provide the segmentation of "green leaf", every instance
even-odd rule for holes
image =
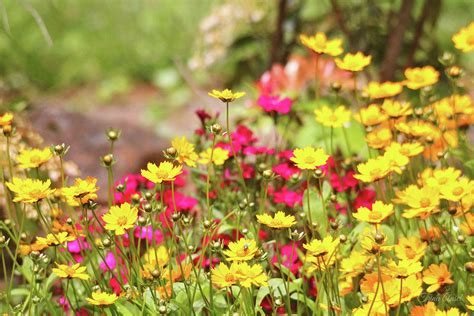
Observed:
[[[319,192],[315,189],[311,188],[309,190],[310,198],[310,202],[311,218],[313,223],[319,223],[319,228],[318,230],[321,236],[326,236],[327,226],[328,220],[323,209],[322,201],[319,196]],[[303,208],[306,214],[309,214],[308,205],[308,190],[305,190],[303,200]],[[324,192],[324,185],[323,187],[323,194]]]
[[[260,287],[257,293],[256,298],[256,302],[255,306],[256,308],[260,306],[263,300],[270,292],[270,288],[267,286],[263,287]]]
[[[137,306],[132,304],[133,303],[128,302],[124,301],[126,302],[117,302],[115,305],[115,306],[118,310],[119,314],[123,316],[132,316],[139,315],[141,311],[139,310]]]
[[[312,300],[307,296],[301,293],[294,293],[290,295],[290,298],[297,300],[306,304],[306,306],[310,308],[313,313],[315,313],[316,309],[316,305],[314,301]]]

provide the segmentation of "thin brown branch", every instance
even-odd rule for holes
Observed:
[[[283,26],[286,16],[287,7],[288,3],[288,0],[279,0],[278,13],[276,23],[276,27],[274,35],[272,40],[272,44],[270,54],[271,58],[270,60],[271,64],[282,61],[281,59],[283,56],[282,52],[283,50],[283,45],[284,31]]]

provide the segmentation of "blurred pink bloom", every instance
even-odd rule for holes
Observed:
[[[276,203],[283,203],[288,206],[293,208],[296,204],[302,205],[303,193],[296,192],[288,190],[285,185],[281,190],[282,191],[275,191],[273,196],[275,204]]]
[[[280,98],[280,96],[261,95],[257,100],[257,104],[266,112],[274,112],[272,111],[282,114],[287,114],[290,112],[292,104],[292,100],[291,99],[286,97],[284,98]]]
[[[372,209],[372,205],[375,201],[376,197],[376,192],[372,190],[368,189],[365,189],[360,191],[354,201],[353,206],[353,207],[356,212],[358,208],[363,207],[367,207],[368,209]]]
[[[273,171],[280,176],[286,180],[288,180],[295,174],[300,174],[300,170],[296,167],[295,167],[293,163],[286,162],[280,164],[273,167]]]
[[[163,235],[160,230],[156,229],[153,234],[153,231],[152,225],[148,225],[150,226],[142,227],[136,227],[134,233],[135,238],[145,239],[150,243],[154,242],[153,241],[153,235],[154,235],[155,242],[158,244],[162,243],[163,239]]]

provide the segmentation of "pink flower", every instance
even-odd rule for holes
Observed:
[[[246,155],[260,155],[262,154],[273,155],[275,151],[274,149],[271,149],[264,146],[248,146],[243,150],[243,154]]]
[[[114,192],[114,204],[120,204],[131,201],[131,196],[134,194],[140,194],[141,196],[140,189],[152,189],[154,185],[149,181],[140,175],[138,174],[130,174],[117,181],[115,185],[121,184],[125,186],[124,192]]]
[[[353,205],[353,209],[356,210],[361,207],[365,207],[369,209],[371,209],[376,197],[376,192],[372,190],[368,189],[365,189],[360,191],[354,201]]]
[[[231,134],[234,147],[237,144],[243,146],[248,146],[257,141],[257,137],[254,137],[253,133],[250,129],[243,125],[238,125],[235,131]],[[235,147],[233,149],[237,151]]]
[[[195,198],[187,196],[177,191],[174,192],[174,197],[177,211],[190,211],[196,206],[198,202]],[[164,202],[167,206],[167,208],[173,211],[174,209],[173,201],[172,196],[172,191],[167,189],[164,193]]]
[[[282,114],[287,114],[290,112],[292,104],[292,100],[286,97],[284,98],[280,98],[280,96],[261,95],[257,101],[257,103],[260,107],[264,109],[265,112],[269,113],[273,111]]]
[[[155,242],[158,244],[162,243],[163,239],[163,235],[159,229],[155,230],[153,234],[153,230],[152,225],[148,225],[150,226],[142,227],[137,227],[134,232],[134,236],[137,238],[141,239],[145,239],[149,242],[147,243],[152,243],[153,241],[153,237],[154,235]]]
[[[114,254],[111,252],[109,252],[106,254],[105,261],[102,261],[99,266],[104,272],[108,270],[114,270],[116,266],[116,260]]]
[[[351,170],[350,170],[343,176],[341,176],[334,172],[330,174],[330,182],[333,188],[338,192],[343,192],[349,189],[350,188],[354,188],[357,186],[358,182],[354,177],[355,172]]]
[[[282,265],[289,269],[295,276],[299,269],[302,265],[302,263],[299,259],[297,251],[298,245],[294,243],[285,245],[281,246],[282,245],[276,245],[276,247],[279,247],[281,256],[280,259]],[[278,264],[278,255],[275,255],[272,259],[272,264]]]
[[[285,185],[280,191],[278,191],[274,192],[274,194],[273,198],[275,203],[283,203],[289,207],[293,208],[296,204],[302,205],[303,193],[300,193],[288,190]]]
[[[272,168],[274,172],[286,180],[288,180],[295,174],[300,174],[300,170],[291,163],[287,162],[285,162],[278,165],[277,165]]]

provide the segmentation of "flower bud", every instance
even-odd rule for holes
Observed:
[[[154,194],[152,192],[148,191],[147,191],[144,196],[146,197],[144,198],[148,201],[150,201],[154,198]]]
[[[335,92],[336,93],[337,93],[341,90],[342,86],[340,82],[338,81],[336,81],[331,83],[331,90]]]
[[[64,156],[65,152],[66,154],[67,149],[65,144],[63,143],[64,144],[59,144],[54,146],[54,153],[58,156]]]
[[[35,296],[32,297],[32,302],[33,304],[37,304],[40,303],[41,299],[41,298],[35,295]]]
[[[347,237],[343,234],[339,235],[339,237],[340,243],[344,244],[347,240]]]
[[[330,221],[330,226],[333,230],[337,230],[339,228],[339,224],[338,221],[332,221],[331,223]]]
[[[220,135],[222,131],[222,128],[220,124],[216,123],[212,125],[211,125],[210,129],[213,134],[216,135]]]
[[[464,267],[465,267],[466,271],[470,273],[473,273],[474,271],[474,262],[470,261],[472,262],[467,262]]]
[[[120,136],[120,130],[112,128],[108,128],[106,132],[107,139],[112,142],[113,142],[117,141]]]
[[[431,250],[432,250],[434,254],[439,255],[441,252],[441,248],[439,244],[433,243],[431,246]]]
[[[140,195],[136,193],[131,196],[132,203],[137,204],[140,202]]]
[[[375,234],[374,239],[375,240],[378,245],[379,243],[379,245],[384,243],[385,237],[382,233],[379,232]]]
[[[112,165],[114,161],[113,156],[112,154],[108,154],[104,156],[103,155],[102,162],[103,162],[106,167],[107,165],[107,167]]]
[[[143,205],[143,210],[147,213],[151,213],[153,210],[153,208],[151,204],[149,203],[147,203]]]
[[[104,238],[102,241],[102,246],[103,244],[104,248],[109,248],[111,245],[111,240],[108,238]]]
[[[3,132],[4,136],[9,137],[13,134],[12,133],[13,130],[11,125],[6,125],[4,126],[3,127]]]
[[[160,275],[160,273],[158,269],[155,269],[151,271],[151,275],[155,278],[158,278]]]
[[[463,244],[464,244],[465,240],[465,237],[463,235],[459,235],[457,238],[458,243]]]
[[[159,310],[158,310],[161,315],[164,315],[168,313],[167,307],[163,305],[162,304],[159,308]]]
[[[248,233],[249,232],[247,228],[243,228],[241,231],[243,235],[247,235]]]
[[[219,252],[222,248],[222,244],[220,240],[216,240],[211,242],[211,249],[215,252]]]
[[[172,221],[175,222],[179,221],[181,217],[182,213],[181,215],[181,212],[174,212],[172,215]]]
[[[177,158],[178,153],[176,149],[174,147],[170,147],[166,149],[164,153],[166,158],[173,160]]]
[[[317,178],[321,178],[323,176],[323,172],[322,170],[318,168],[318,170],[317,168],[314,172],[314,176]]]
[[[446,73],[450,78],[455,79],[459,78],[462,74],[462,69],[457,66],[450,66],[446,71]]]
[[[206,230],[210,229],[212,226],[212,222],[209,220],[204,220],[203,223],[203,228]]]
[[[118,184],[116,187],[116,189],[117,191],[122,193],[124,192],[126,188],[124,184]]]
[[[449,52],[444,52],[438,59],[441,64],[445,66],[449,66],[453,64],[455,59],[453,54]]]
[[[72,226],[74,223],[72,218],[67,218],[66,223],[70,226]]]
[[[274,174],[272,170],[271,169],[267,169],[262,172],[262,174],[263,178],[267,180],[269,180],[273,178]]]
[[[147,219],[143,217],[139,217],[137,221],[139,226],[143,226],[142,227],[146,225],[147,221]]]

